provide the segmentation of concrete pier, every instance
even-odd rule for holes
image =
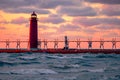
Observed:
[[[62,49],[58,48],[60,49],[41,49],[35,50],[21,49],[0,49],[0,53],[25,53],[29,52],[36,53],[44,53],[57,54],[80,54],[83,53],[81,54],[88,53],[92,53],[93,55],[93,53],[97,54],[101,53],[108,54],[120,54],[120,49],[70,49],[68,50]]]

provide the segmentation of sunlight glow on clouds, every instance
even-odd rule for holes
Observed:
[[[120,36],[120,7],[120,0],[0,0],[0,33],[1,39],[9,39],[7,38],[14,39],[28,39],[29,31],[29,21],[32,11],[36,11],[38,19],[39,37],[44,38],[54,39],[59,36],[60,39],[66,35],[68,35],[71,39],[77,37],[88,39],[87,38],[89,37],[98,38],[99,35],[99,37],[110,38],[116,37],[119,38]]]

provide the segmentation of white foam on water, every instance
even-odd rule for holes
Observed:
[[[91,69],[93,70],[89,70],[87,71],[94,72],[104,72],[105,69]]]
[[[18,58],[26,60],[32,60],[38,58],[35,56],[22,56]]]
[[[58,77],[54,76],[56,77],[46,77],[42,78],[44,77],[36,78],[33,80],[77,80],[77,77],[73,76],[68,76],[70,77],[66,76],[62,77]]]
[[[82,69],[79,71],[86,72],[104,72],[106,70],[104,69]]]
[[[59,68],[79,68],[80,66],[76,64],[74,65],[70,64],[72,65],[54,65],[54,67]]]
[[[15,74],[56,74],[58,73],[50,69],[38,69],[32,68],[34,69],[23,69],[11,70],[10,73]]]
[[[73,65],[70,65],[75,68],[77,68],[81,67],[77,64]]]
[[[73,56],[67,58],[78,59],[84,59],[84,56],[80,55],[78,56]]]
[[[63,55],[65,56],[47,56],[48,58],[61,59],[84,59],[84,57],[82,56],[67,56]]]
[[[58,59],[63,59],[68,57],[65,56],[46,56],[49,58]]]

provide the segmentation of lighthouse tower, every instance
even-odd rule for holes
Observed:
[[[37,16],[35,12],[34,11],[31,15],[30,22],[30,28],[29,41],[29,48],[32,49],[37,49],[38,43],[38,36],[37,23]]]

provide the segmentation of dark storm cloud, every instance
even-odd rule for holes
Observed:
[[[79,26],[72,24],[64,24],[66,25],[62,25],[58,28],[58,32],[59,32],[72,31],[80,31],[81,28]]]
[[[59,16],[55,15],[50,15],[47,17],[43,17],[39,19],[39,22],[43,23],[47,23],[58,24],[63,22],[66,21]]]
[[[22,12],[27,13],[31,11],[31,10],[33,11],[39,10],[41,10],[42,9],[42,11],[40,11],[41,14],[42,12],[43,11],[43,13],[48,13],[47,10],[45,12],[43,9],[55,8],[58,6],[65,6],[78,5],[73,2],[75,1],[69,0],[0,0],[0,9],[4,11],[9,12],[22,13]],[[30,7],[33,7],[34,5],[34,9],[34,10],[33,9],[33,8]]]
[[[39,2],[39,0],[0,0],[0,9],[4,9],[8,8],[12,9],[13,8],[26,7],[26,6],[29,7],[34,5],[34,6],[38,4]]]
[[[22,2],[21,4],[21,1],[17,0],[19,1],[15,0],[0,0],[0,9],[6,10],[4,9],[9,8],[15,8],[13,7],[19,8],[17,7],[21,6]]]
[[[102,24],[116,25],[120,25],[120,19],[116,18],[75,18],[74,20],[73,18],[73,23],[82,25],[87,26],[92,26]]]
[[[120,16],[120,7],[119,9],[120,5],[107,5],[101,10],[101,14],[103,14],[109,16]]]
[[[29,13],[33,11],[36,11],[40,14],[48,14],[51,13],[47,10],[42,9],[35,6],[39,4],[39,0],[1,0],[0,3],[0,9],[6,12],[15,13]],[[33,7],[34,6],[34,8],[30,8]]]
[[[93,3],[97,3],[108,4],[120,4],[120,0],[85,0],[85,1]]]
[[[30,12],[35,11],[40,14],[47,14],[51,13],[47,10],[41,9],[28,8],[15,8],[9,9],[10,8],[4,10],[4,11],[12,13],[32,13]]]
[[[97,15],[97,13],[93,8],[89,7],[61,7],[56,11],[59,13],[65,14],[69,16],[93,16]]]
[[[9,23],[16,24],[21,24],[28,23],[28,19],[24,18],[25,17],[20,17],[15,19],[14,19]]]
[[[69,0],[40,0],[40,3],[37,5],[41,8],[48,8],[46,9],[51,8],[56,8],[58,6],[66,6],[77,5],[73,2],[75,1]]]

